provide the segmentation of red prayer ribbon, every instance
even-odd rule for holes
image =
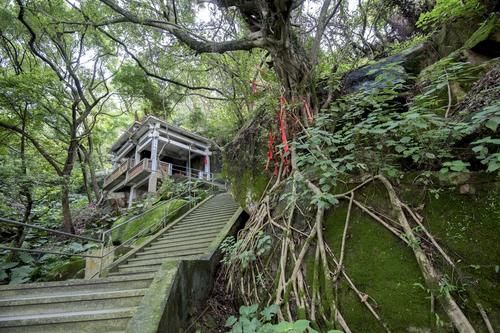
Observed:
[[[310,107],[308,102],[307,102],[305,98],[303,98],[304,108],[308,119],[311,123],[313,120],[313,115]]]
[[[281,96],[280,99],[280,114],[279,118],[280,126],[280,132],[282,141],[284,145],[284,151],[285,153],[289,151],[289,148],[286,134],[285,123],[286,111],[285,107],[286,101],[285,97]]]

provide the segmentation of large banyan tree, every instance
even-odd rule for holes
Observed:
[[[231,17],[232,21],[221,22],[222,25],[232,26],[236,33],[230,35],[227,39],[219,33],[210,40],[200,31],[200,27],[183,22],[179,12],[186,9],[184,4],[173,1],[160,1],[138,7],[133,1],[128,5],[112,0],[101,0],[119,15],[107,24],[126,21],[139,25],[152,28],[174,37],[182,44],[197,54],[208,53],[224,53],[234,51],[249,51],[255,49],[261,49],[267,51],[266,56],[270,57],[269,65],[273,67],[278,77],[287,99],[300,96],[313,99],[313,104],[317,103],[314,93],[314,70],[320,51],[322,37],[329,23],[341,7],[341,0],[337,1],[326,0],[318,5],[319,15],[305,25],[304,1],[242,1],[238,0],[206,1],[200,1],[217,7],[219,11],[238,13],[240,18]],[[227,19],[228,14],[219,16]],[[223,31],[224,27],[219,27],[219,32]],[[315,32],[312,36],[309,31]],[[306,49],[305,43],[309,45]]]
[[[81,9],[87,23],[95,27],[117,44],[149,75],[166,82],[215,96],[222,93],[219,87],[182,82],[166,73],[161,74],[147,66],[153,64],[159,71],[165,63],[160,56],[162,52],[169,52],[179,58],[211,54],[222,54],[238,51],[263,50],[263,61],[276,73],[280,86],[280,112],[289,114],[288,120],[279,118],[280,131],[300,123],[295,133],[289,133],[289,138],[295,139],[296,134],[305,129],[326,101],[318,97],[316,77],[319,58],[328,43],[337,44],[344,39],[346,46],[357,43],[356,52],[373,52],[377,39],[381,42],[397,38],[403,29],[390,29],[402,22],[415,22],[415,10],[408,10],[407,6],[415,2],[399,1],[389,2],[383,1],[361,2],[359,21],[354,29],[343,25],[342,19],[349,19],[348,3],[340,1],[240,0],[201,1],[213,11],[210,21],[198,21],[195,8],[189,1],[132,1],[100,0],[105,7],[96,4]],[[390,182],[383,175],[369,177],[350,190],[334,195],[324,188],[319,176],[304,169],[305,149],[298,144],[288,144],[286,135],[278,138],[280,145],[281,164],[254,210],[237,243],[230,246],[234,259],[227,265],[228,285],[239,292],[246,303],[278,304],[278,318],[292,320],[302,317],[311,318],[320,328],[331,327],[333,322],[347,332],[351,332],[337,305],[332,290],[336,280],[345,279],[358,294],[362,302],[387,331],[390,330],[367,300],[368,296],[358,290],[343,267],[345,231],[341,254],[334,254],[323,238],[325,209],[342,199],[349,203],[345,224],[347,230],[351,208],[357,207],[385,226],[399,238],[412,245],[412,249],[429,289],[437,289],[442,274],[434,267],[427,249],[419,245],[412,224],[421,222],[419,217],[400,200]],[[384,187],[389,195],[392,211],[390,219],[396,226],[391,226],[356,199],[357,192],[374,181]],[[451,321],[460,332],[472,332],[473,328],[451,295],[447,293],[439,300]],[[266,260],[249,260],[248,255],[266,249],[266,234],[274,234],[276,240]],[[319,146],[312,142],[306,148],[326,164],[329,160]],[[383,24],[377,23],[377,19],[387,14],[387,8],[400,8]],[[153,38],[139,38],[137,32],[154,34]],[[375,23],[375,33],[370,36],[366,27]],[[134,48],[131,38],[142,46]],[[155,51],[147,51],[153,42]],[[286,103],[295,99],[304,103]],[[430,244],[433,236],[427,235]],[[376,30],[382,26],[383,33]]]

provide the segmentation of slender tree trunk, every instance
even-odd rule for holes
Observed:
[[[88,175],[86,165],[86,160],[83,151],[79,148],[78,155],[79,161],[82,175],[83,179],[83,183],[84,189],[87,195],[89,205],[92,201],[92,194],[88,185]]]
[[[21,166],[21,171],[23,176],[21,190],[21,194],[24,198],[24,206],[23,223],[30,224],[31,220],[31,214],[33,206],[33,199],[30,186],[27,183],[28,170],[26,160],[26,137],[22,133],[21,138],[20,148]],[[20,228],[16,236],[15,247],[21,247],[27,234],[28,228]],[[27,116],[26,115],[26,110],[24,110],[22,118],[22,129],[23,133],[25,132]]]
[[[99,187],[95,171],[95,165],[93,157],[94,146],[93,142],[93,138],[92,134],[89,134],[87,138],[88,144],[88,151],[84,149],[83,151],[85,155],[87,163],[89,168],[90,178],[95,197],[96,202],[99,202],[101,195],[100,187]],[[88,132],[89,130],[86,123],[85,127]]]
[[[67,155],[65,163],[62,171],[60,175],[62,177],[61,200],[62,204],[63,222],[63,227],[65,231],[73,234],[75,230],[73,224],[70,203],[69,196],[70,184],[70,180],[76,158],[78,154],[78,150],[79,144],[77,137],[76,131],[77,125],[72,130],[71,136],[71,140],[67,150]]]
[[[75,231],[73,224],[69,197],[69,177],[64,177],[63,184],[61,189],[62,193],[61,194],[61,198],[63,218],[63,227],[64,231],[70,233],[74,233]]]

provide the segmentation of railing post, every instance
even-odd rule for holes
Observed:
[[[104,252],[106,240],[105,241],[106,235],[106,231],[105,231],[102,236],[101,250],[100,257],[101,257],[100,259],[99,268],[99,272],[98,276],[100,277],[102,273],[103,264],[104,256]]]

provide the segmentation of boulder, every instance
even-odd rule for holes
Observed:
[[[366,65],[346,74],[342,79],[344,92],[348,94],[362,90],[371,90],[377,88],[383,88],[387,85],[387,81],[376,80],[376,77],[384,71],[387,80],[392,81],[392,79],[401,78],[401,71],[396,71],[391,75],[390,67],[399,66],[403,67],[405,74],[402,79],[407,80],[410,74],[417,74],[423,69],[439,59],[438,55],[433,49],[432,43],[425,42],[405,50],[395,55],[381,59],[375,63]]]
[[[472,35],[464,44],[464,48],[468,49],[474,52],[487,57],[492,58],[500,57],[500,14],[492,14]]]

